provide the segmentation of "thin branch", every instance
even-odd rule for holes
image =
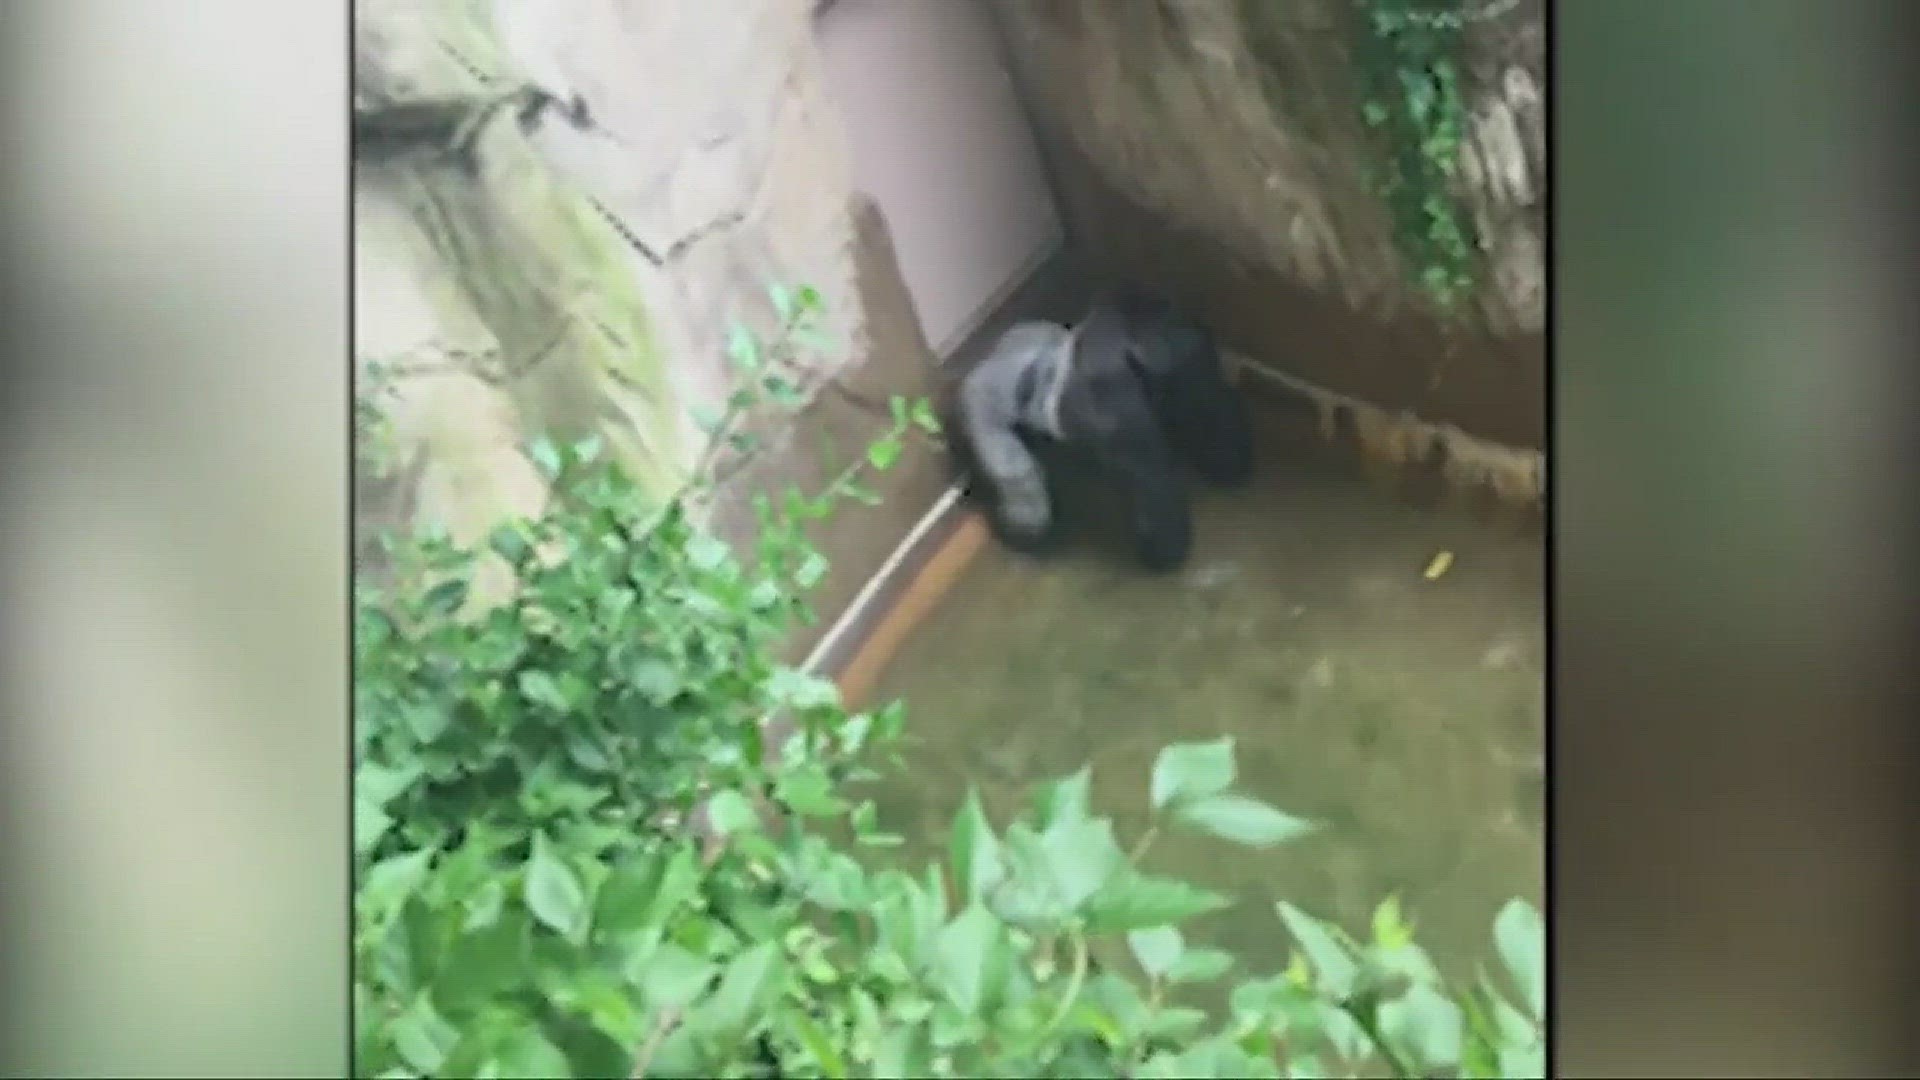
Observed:
[[[662,1013],[637,1053],[634,1066],[630,1075],[632,1080],[644,1080],[653,1059],[666,1038],[678,1023],[683,1011],[679,1008],[671,1008]]]

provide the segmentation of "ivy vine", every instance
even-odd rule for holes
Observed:
[[[1473,284],[1476,243],[1464,207],[1451,188],[1465,131],[1466,110],[1456,61],[1469,17],[1459,0],[1357,0],[1362,22],[1356,57],[1363,120],[1379,139],[1385,161],[1374,177],[1375,193],[1387,204],[1399,244],[1421,283],[1444,310],[1452,310]]]

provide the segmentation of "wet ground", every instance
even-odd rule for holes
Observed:
[[[1243,791],[1324,825],[1320,833],[1272,852],[1251,852],[1207,839],[1163,838],[1147,865],[1235,895],[1236,907],[1194,924],[1190,935],[1233,949],[1258,972],[1283,966],[1290,945],[1272,909],[1281,898],[1361,932],[1375,903],[1396,893],[1441,969],[1463,977],[1490,954],[1489,925],[1500,904],[1515,894],[1540,904],[1544,873],[1543,544],[1460,511],[1412,508],[1367,485],[1350,466],[1269,438],[1262,473],[1248,488],[1200,496],[1193,562],[1177,576],[1149,576],[1128,565],[1124,546],[1088,542],[1042,563],[991,546],[902,650],[880,683],[878,696],[908,701],[907,779],[879,792],[883,821],[908,834],[913,850],[931,855],[971,782],[977,784],[998,827],[1032,784],[1093,764],[1095,807],[1114,816],[1124,845],[1141,830],[1153,757],[1168,742],[1234,737]],[[1425,573],[1439,552],[1452,553],[1447,571],[1430,580]]]

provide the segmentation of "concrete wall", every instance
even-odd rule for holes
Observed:
[[[943,2],[850,1],[818,28],[812,0],[366,0],[357,0],[356,77],[402,96],[473,92],[475,73],[526,79],[587,102],[593,123],[583,132],[556,120],[525,136],[509,122],[486,134],[478,177],[359,169],[356,175],[356,360],[400,367],[387,407],[394,465],[383,480],[361,473],[359,518],[370,525],[433,520],[471,541],[506,514],[537,512],[547,495],[524,450],[537,433],[571,439],[597,432],[664,494],[704,443],[690,419],[695,407],[720,405],[732,387],[724,340],[736,319],[764,332],[774,324],[767,286],[811,284],[826,297],[828,348],[812,359],[816,395],[767,462],[741,475],[715,507],[723,530],[739,531],[742,495],[757,486],[824,479],[887,422],[827,387],[829,379],[868,399],[927,390],[937,364],[921,324],[951,336],[1029,269],[1050,244],[1051,205],[983,25]],[[820,605],[830,617],[945,484],[925,447],[884,479],[885,506],[850,511],[822,540],[835,565]],[[911,74],[925,61],[937,74],[938,90],[912,94]],[[903,275],[893,234],[904,234],[914,269]],[[482,600],[504,583],[496,567],[481,589]],[[821,51],[823,34],[835,59],[831,81]]]
[[[846,119],[857,186],[875,197],[892,226],[903,274],[916,301],[925,338],[943,355],[953,350],[1008,288],[1054,251],[1062,237],[1053,199],[1028,123],[1006,71],[987,8],[974,0],[834,0],[819,15],[819,35],[832,94]]]
[[[1489,0],[1461,5],[1473,15],[1459,64],[1470,118],[1456,191],[1484,244],[1482,281],[1465,319],[1438,317],[1406,266],[1384,206],[1370,191],[1379,151],[1363,120],[1350,53],[1364,9],[1350,0],[991,0],[1062,198],[1073,240],[1088,263],[1157,283],[1207,314],[1231,346],[1324,387],[1508,444],[1541,447],[1545,428],[1545,45],[1542,0]]]

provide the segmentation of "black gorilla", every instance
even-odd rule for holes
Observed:
[[[1136,288],[1121,288],[1098,297],[1085,319],[1074,329],[1043,321],[1020,322],[1003,333],[988,355],[963,378],[952,406],[951,443],[967,495],[986,506],[997,537],[1017,550],[1037,554],[1058,540],[1061,520],[1054,500],[1076,466],[1089,466],[1122,486],[1140,561],[1149,569],[1168,570],[1183,565],[1191,549],[1192,523],[1183,462],[1207,481],[1242,482],[1253,468],[1253,441],[1245,405],[1227,382],[1210,332],[1161,298]]]

